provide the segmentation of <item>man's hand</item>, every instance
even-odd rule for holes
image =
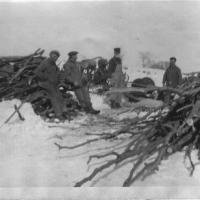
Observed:
[[[75,87],[79,87],[80,86],[76,80],[74,83],[74,85]]]
[[[82,87],[81,83],[80,85],[76,80],[73,84],[74,89],[78,89]]]

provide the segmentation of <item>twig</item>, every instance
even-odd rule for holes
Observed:
[[[18,115],[20,119],[20,120],[24,121],[25,119],[21,114],[18,107],[15,105],[14,104],[14,108]]]
[[[0,127],[1,128],[11,120],[13,116],[18,112],[16,111],[20,111],[18,110],[23,106],[24,102],[20,102],[22,103],[16,108],[18,109],[15,109],[15,110],[5,121]]]

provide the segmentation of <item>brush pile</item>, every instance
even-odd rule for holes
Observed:
[[[127,177],[122,186],[129,186],[138,180],[142,180],[150,175],[157,172],[162,161],[178,151],[185,151],[185,159],[188,159],[191,166],[189,169],[191,175],[194,173],[195,165],[191,158],[191,152],[195,150],[197,153],[198,159],[200,159],[200,82],[199,77],[192,77],[188,77],[178,89],[168,88],[155,88],[169,94],[174,93],[173,98],[170,99],[170,103],[166,104],[154,111],[146,111],[141,117],[141,114],[137,117],[126,122],[117,130],[113,132],[95,133],[90,133],[92,137],[91,139],[79,144],[72,146],[66,146],[56,143],[55,144],[60,150],[65,149],[74,149],[82,147],[89,144],[91,145],[103,140],[115,141],[118,140],[124,140],[125,144],[122,148],[114,148],[106,149],[106,152],[102,153],[98,153],[89,157],[88,164],[93,163],[95,159],[100,159],[102,162],[86,177],[75,184],[77,188],[95,179],[101,173],[105,173],[107,168],[114,167],[119,167],[128,162],[132,164],[132,168],[127,173]]]
[[[26,102],[30,102],[36,114],[40,115],[44,118],[53,118],[54,116],[52,108],[51,103],[46,92],[40,87],[35,76],[34,71],[46,57],[43,56],[44,50],[38,49],[33,54],[26,56],[0,57],[0,101],[16,99],[20,99],[23,103]],[[77,114],[76,111],[78,105],[76,101],[73,99],[71,94],[67,91],[71,90],[71,86],[64,84],[65,87],[61,87],[61,91],[63,96],[65,100],[66,106],[70,108],[68,113],[65,113],[66,118],[69,119]],[[19,112],[18,108],[17,108],[18,112]]]

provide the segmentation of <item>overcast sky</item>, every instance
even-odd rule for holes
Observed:
[[[134,67],[140,64],[139,56],[139,52],[144,51],[149,51],[155,60],[167,60],[171,56],[177,56],[177,65],[181,67],[184,71],[200,70],[200,2],[157,2],[77,2],[25,3],[0,3],[0,55],[22,55],[30,53],[39,47],[46,49],[47,54],[52,49],[58,49],[61,53],[63,59],[66,59],[68,51],[75,50],[80,51],[80,58],[87,57],[103,56],[108,58],[112,55],[114,47],[121,47],[124,57],[124,62],[129,68]]]

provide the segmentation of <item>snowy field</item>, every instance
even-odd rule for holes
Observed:
[[[101,110],[101,116],[94,116],[82,114],[72,121],[59,124],[49,123],[44,121],[38,116],[34,114],[30,104],[26,104],[21,108],[21,112],[26,121],[20,121],[17,116],[13,117],[8,123],[3,125],[0,129],[0,156],[1,160],[0,165],[0,187],[61,187],[72,186],[78,181],[88,175],[93,170],[95,166],[88,167],[87,162],[89,155],[97,153],[104,152],[106,147],[114,146],[118,144],[116,141],[102,141],[95,144],[97,145],[89,145],[73,150],[62,149],[60,152],[54,144],[56,142],[65,145],[75,145],[92,137],[84,134],[90,132],[100,133],[104,131],[113,131],[117,126],[110,126],[106,121],[111,117],[116,120],[128,117],[135,117],[135,113],[117,115],[118,111],[110,109],[103,101],[102,97],[96,95],[92,95],[92,101],[95,108]],[[159,171],[145,180],[135,182],[132,186],[200,186],[200,168],[197,166],[193,176],[190,177],[185,165],[183,161],[183,153],[177,153],[168,160],[163,161]],[[105,172],[100,174],[92,181],[84,186],[121,186],[124,180],[128,175],[132,163],[128,163],[120,168],[110,168]],[[0,125],[4,122],[13,111],[14,104],[21,104],[18,100],[0,102]],[[151,73],[152,76],[159,77],[160,71],[148,70],[144,73]],[[194,160],[196,160],[196,155],[194,154]]]

